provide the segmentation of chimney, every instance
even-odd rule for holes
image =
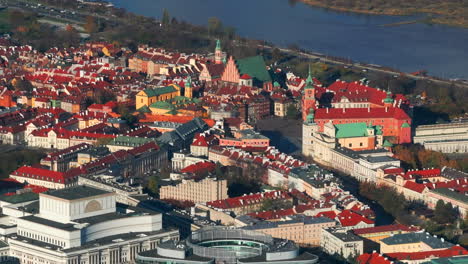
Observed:
[[[385,112],[388,112],[388,107],[385,107]]]
[[[368,111],[370,114],[370,106],[368,106]]]
[[[329,112],[329,108],[327,106],[326,111],[327,115]]]

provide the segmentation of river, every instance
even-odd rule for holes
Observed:
[[[206,25],[209,17],[219,17],[225,25],[233,26],[241,36],[250,38],[261,39],[284,47],[290,44],[296,44],[302,48],[327,55],[348,58],[352,60],[396,68],[404,72],[413,72],[423,69],[428,70],[430,75],[446,78],[459,78],[468,79],[468,29],[439,25],[430,25],[421,23],[387,26],[383,25],[416,19],[413,17],[368,15],[332,11],[320,8],[311,7],[302,3],[292,4],[287,0],[150,0],[109,0],[117,7],[122,7],[132,12],[142,15],[161,18],[163,7],[167,9],[171,15],[178,19],[199,25]]]

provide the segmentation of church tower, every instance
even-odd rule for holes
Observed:
[[[221,48],[221,43],[219,39],[216,41],[215,58],[215,64],[219,64],[223,63],[223,54]]]
[[[309,70],[308,77],[306,80],[306,84],[303,91],[302,97],[302,117],[305,122],[310,109],[315,109],[316,102],[315,95],[315,90],[314,83],[311,72],[311,68],[309,65]]]
[[[394,101],[393,96],[392,98],[392,94],[389,89],[386,94],[387,95],[385,99],[383,100],[385,108],[386,107],[391,107],[393,105]]]
[[[184,93],[185,97],[191,98],[193,97],[193,93],[192,80],[190,74],[185,82],[185,91]]]
[[[314,139],[315,135],[318,131],[318,125],[315,123],[314,118],[314,109],[310,108],[306,117],[303,124],[302,143],[302,152],[304,156],[308,156],[313,157],[314,155]]]

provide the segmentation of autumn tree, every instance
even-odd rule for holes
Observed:
[[[436,206],[434,212],[434,216],[433,218],[437,223],[442,224],[453,223],[457,218],[457,213],[450,202],[448,203],[444,203],[444,201],[439,199],[436,204]]]
[[[208,31],[210,35],[218,35],[223,31],[223,27],[222,23],[220,19],[216,17],[210,17],[208,20]]]
[[[155,195],[156,197],[159,193],[159,185],[158,187],[159,180],[157,176],[154,175],[150,177],[148,181],[147,188],[151,194]]]
[[[93,33],[97,32],[98,28],[98,25],[96,21],[95,17],[91,16],[87,16],[86,19],[84,26],[85,31],[90,34]]]

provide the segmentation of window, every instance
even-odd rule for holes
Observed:
[[[352,143],[349,143],[349,147],[352,147]]]
[[[363,144],[364,143],[360,142],[360,146],[363,146]]]

